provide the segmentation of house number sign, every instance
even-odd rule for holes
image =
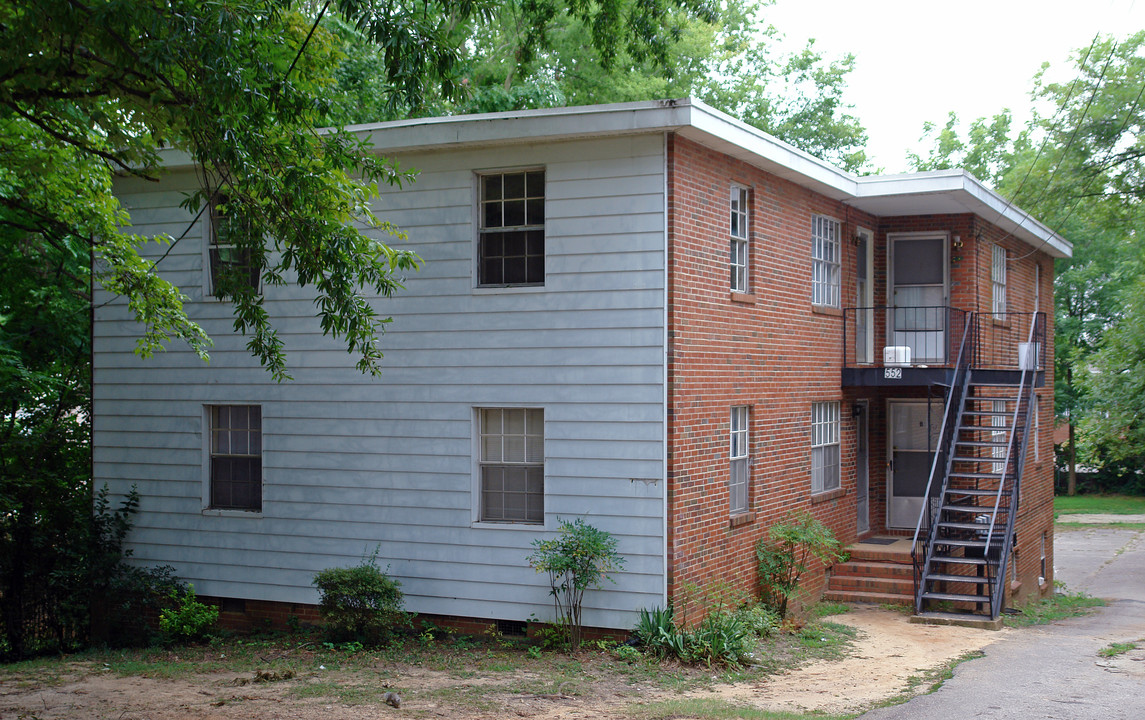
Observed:
[[[902,368],[896,367],[885,367],[884,370],[884,379],[902,379]]]

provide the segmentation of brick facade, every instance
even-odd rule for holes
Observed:
[[[1030,449],[1018,522],[1018,602],[1034,588],[1042,571],[1041,536],[1047,532],[1046,573],[1052,573],[1052,259],[972,214],[876,218],[677,135],[668,144],[669,322],[668,373],[669,597],[678,610],[698,618],[704,597],[728,588],[755,593],[757,581],[754,545],[769,527],[792,510],[808,510],[846,544],[857,540],[855,400],[868,401],[869,438],[870,534],[886,534],[887,401],[891,399],[943,399],[941,390],[924,387],[843,387],[844,311],[811,305],[811,228],[813,215],[824,215],[840,222],[841,307],[856,306],[857,229],[874,231],[873,304],[887,304],[887,235],[937,231],[948,235],[950,306],[969,311],[991,310],[991,247],[1000,243],[1007,251],[1009,310],[1047,312],[1046,386],[1040,390],[1038,461]],[[823,401],[840,401],[840,489],[815,495],[811,491],[811,405]],[[750,479],[748,513],[732,516],[729,503],[729,440],[731,407],[749,406]],[[749,293],[731,293],[729,287],[729,196],[732,185],[749,187]],[[816,597],[823,587],[823,568],[815,568],[805,582],[808,598]],[[1039,307],[1034,308],[1034,263],[1040,264]],[[877,320],[875,331],[877,353],[885,327]],[[1048,574],[1041,589],[1053,586]]]

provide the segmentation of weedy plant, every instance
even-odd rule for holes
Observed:
[[[584,594],[589,589],[597,586],[613,572],[623,567],[624,560],[616,551],[617,541],[610,533],[600,530],[578,518],[572,522],[562,520],[558,537],[533,542],[534,551],[526,560],[539,573],[547,573],[550,581],[550,593],[554,599],[557,624],[567,630],[569,648],[574,651],[579,648],[582,636],[582,611]]]
[[[785,520],[770,526],[767,537],[759,539],[756,549],[762,598],[766,604],[777,612],[781,619],[786,617],[790,599],[797,594],[801,576],[808,568],[810,559],[816,559],[826,565],[833,564],[841,558],[838,541],[827,527],[805,511],[789,515]]]
[[[161,610],[159,621],[159,627],[164,639],[169,642],[184,642],[202,640],[218,620],[219,612],[217,607],[205,604],[197,600],[193,585],[188,584],[186,591],[181,593],[171,590],[171,599],[175,607]]]

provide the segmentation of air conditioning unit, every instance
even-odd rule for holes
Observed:
[[[884,349],[884,365],[889,366],[911,366],[911,348],[908,346],[886,346]]]
[[[1035,342],[1031,343],[1023,342],[1018,344],[1018,364],[1020,370],[1031,370],[1035,371],[1039,369],[1040,351],[1039,343]]]

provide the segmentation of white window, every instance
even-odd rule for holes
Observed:
[[[209,427],[209,509],[257,511],[262,510],[262,438],[261,407],[257,405],[216,405],[207,407]]]
[[[836,401],[830,402],[817,402],[812,404],[811,422],[812,432],[811,467],[811,489],[813,494],[840,488],[840,403]]]
[[[545,281],[545,173],[543,169],[483,174],[479,176],[480,192],[478,254],[478,286],[542,286]]]
[[[250,249],[240,248],[235,242],[233,236],[236,220],[227,216],[228,197],[224,194],[215,194],[209,203],[207,224],[207,253],[209,272],[209,294],[218,297],[231,297],[242,292],[245,285],[258,291],[260,280],[258,269],[252,263]]]
[[[749,410],[747,406],[739,406],[731,408],[730,423],[730,454],[729,498],[730,514],[734,515],[746,513],[749,509],[750,462],[749,451]]]
[[[1003,461],[993,463],[992,473],[1001,474],[1005,472],[1005,459],[1007,452],[1007,413],[1006,402],[1002,400],[992,400],[991,405],[991,424],[992,428],[991,435],[991,441],[997,444],[992,447],[993,457]]]
[[[730,193],[730,286],[732,291],[746,293],[750,291],[748,270],[749,246],[749,235],[748,192],[747,188],[732,185]]]
[[[1033,418],[1032,434],[1033,440],[1033,454],[1035,462],[1040,461],[1040,414],[1041,398],[1035,395],[1032,408]]]
[[[991,267],[992,289],[992,311],[998,320],[1004,319],[1004,315],[1007,311],[1007,285],[1006,262],[1006,250],[999,245],[994,245],[992,249],[992,263]]]
[[[479,516],[480,521],[501,522],[544,523],[544,414],[542,409],[506,408],[483,408],[478,410],[479,434],[480,511]]]
[[[840,225],[838,221],[815,214],[812,218],[812,304],[836,308],[840,306]]]

